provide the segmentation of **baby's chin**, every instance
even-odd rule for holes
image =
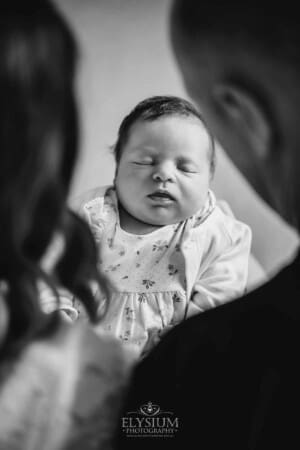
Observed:
[[[190,218],[203,208],[203,205],[198,205],[194,208],[175,208],[168,208],[163,206],[161,207],[157,206],[142,212],[145,214],[141,214],[141,211],[138,211],[140,217],[136,217],[149,225],[160,227],[170,225],[174,225],[185,221]]]
[[[175,211],[170,208],[156,206],[155,208],[147,209],[143,209],[127,211],[122,207],[120,210],[121,224],[124,229],[130,230],[134,233],[148,233],[150,228],[158,228],[170,225],[176,225],[183,222],[198,212],[191,209],[180,211],[179,210]]]
[[[181,215],[174,217],[157,217],[150,219],[147,220],[148,223],[153,226],[161,227],[169,225],[173,225],[177,224],[186,220],[193,215],[193,213],[189,215]]]

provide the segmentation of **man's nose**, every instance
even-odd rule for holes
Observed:
[[[169,182],[173,182],[174,180],[174,171],[170,164],[163,164],[165,165],[161,165],[157,166],[153,172],[153,180],[159,182],[164,182],[162,183]]]

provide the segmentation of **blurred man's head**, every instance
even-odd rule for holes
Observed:
[[[292,224],[299,227],[300,221],[300,138],[299,114],[300,110],[300,35],[299,18],[295,6],[287,4],[269,7],[262,1],[258,4],[246,1],[221,2],[213,0],[174,0],[171,21],[171,31],[173,47],[189,94],[197,102],[210,130],[218,139],[231,158],[261,196],[285,218]]]

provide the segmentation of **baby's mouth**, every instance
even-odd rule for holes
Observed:
[[[164,203],[165,202],[171,202],[175,201],[175,198],[167,191],[158,190],[147,196],[152,200]]]

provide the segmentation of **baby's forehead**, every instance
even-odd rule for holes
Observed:
[[[157,154],[164,153],[175,154],[182,158],[187,158],[192,155],[195,157],[202,154],[207,154],[211,145],[209,134],[205,126],[197,117],[189,116],[166,115],[153,120],[139,120],[133,126],[129,134],[126,147],[129,151],[137,153]]]
[[[209,134],[207,129],[203,122],[197,117],[192,115],[172,114],[168,114],[166,115],[162,115],[153,119],[146,118],[145,120],[143,117],[137,119],[131,126],[128,134],[128,138],[134,138],[138,136],[145,137],[147,136],[155,138],[156,136],[159,138],[163,136],[169,136],[170,138],[175,134],[177,130],[184,130],[184,132],[190,134],[197,129],[197,132],[204,136],[209,140]]]
[[[159,137],[167,136],[171,137],[180,133],[183,129],[185,133],[189,135],[193,134],[196,136],[195,132],[199,135],[205,136],[209,139],[209,134],[205,125],[199,118],[191,115],[185,115],[170,114],[166,115],[163,115],[151,120],[142,118],[133,123],[129,133],[130,137],[140,136]]]

